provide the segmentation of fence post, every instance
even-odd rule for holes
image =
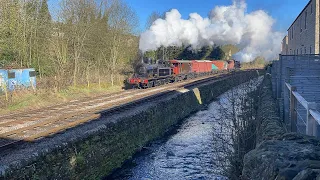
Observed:
[[[287,67],[285,69],[285,74],[283,86],[283,92],[282,90],[283,96],[283,106],[284,118],[287,129],[290,129],[291,127],[291,123],[292,123],[290,119],[290,108],[289,110],[290,104],[290,95],[291,91],[285,84],[290,82],[290,69],[291,68]]]
[[[282,87],[281,88],[282,81],[282,77],[281,79],[282,75],[281,70],[283,61],[282,56],[279,56],[279,63],[277,67],[277,99],[281,98],[281,89]]]
[[[307,125],[306,130],[306,134],[312,136],[316,136],[316,131],[314,131],[317,126],[316,121],[312,115],[310,114],[310,110],[316,110],[317,106],[317,104],[313,102],[311,102],[307,104],[307,122],[306,120]]]
[[[315,125],[313,129],[314,135],[314,136],[319,137],[320,137],[320,125],[319,124],[315,119],[314,123],[315,121]]]
[[[297,132],[297,101],[294,95],[293,94],[294,91],[296,91],[296,87],[294,87],[292,86],[290,90],[290,114],[291,122],[290,120],[291,126],[291,132]]]

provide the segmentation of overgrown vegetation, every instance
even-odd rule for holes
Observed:
[[[214,141],[217,145],[215,160],[220,171],[219,173],[222,173],[230,179],[241,179],[243,167],[243,159],[246,153],[254,149],[256,145],[257,109],[259,98],[259,90],[258,90],[260,79],[242,85],[228,92],[226,96],[220,102],[220,107],[217,107],[223,116],[218,121],[214,133]]]
[[[131,62],[137,57],[138,49],[138,38],[135,34],[138,26],[138,19],[136,14],[123,0],[61,0],[57,13],[53,15],[49,12],[47,0],[0,0],[0,68],[35,68],[37,72],[39,93],[46,89],[51,92],[58,92],[63,91],[71,86],[75,88],[83,87],[89,89],[93,86],[103,88],[102,86],[106,84],[110,86],[120,85],[126,72],[132,71]]]
[[[265,68],[268,64],[263,57],[256,57],[254,61],[246,63],[242,63],[241,65],[242,69],[261,69]]]

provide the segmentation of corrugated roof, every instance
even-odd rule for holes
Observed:
[[[196,62],[211,62],[213,61],[203,60],[193,60]]]
[[[193,61],[185,60],[170,60],[170,62],[181,63],[191,63]]]

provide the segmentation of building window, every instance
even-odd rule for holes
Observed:
[[[289,36],[289,40],[293,39],[291,37],[291,29],[289,29],[288,34]]]
[[[312,46],[310,46],[310,55],[312,52]]]
[[[289,40],[291,40],[291,30],[289,28],[288,33]]]
[[[15,77],[15,72],[8,72],[8,79],[14,79]]]
[[[307,54],[307,51],[305,46],[304,50],[305,52],[303,53]]]
[[[305,29],[307,29],[307,10],[305,13]]]
[[[302,54],[302,47],[300,50],[300,54]]]
[[[36,77],[36,72],[34,71],[30,71],[29,73],[29,77]]]
[[[311,3],[311,15],[313,13],[313,9],[312,0]]]
[[[302,31],[302,18],[300,18],[300,34]]]

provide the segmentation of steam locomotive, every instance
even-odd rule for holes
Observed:
[[[149,88],[166,84],[199,77],[216,73],[222,71],[232,70],[236,68],[240,68],[240,63],[234,60],[223,61],[195,60],[168,60],[164,61],[160,60],[155,63],[140,63],[133,76],[125,81],[126,85],[126,88]]]

